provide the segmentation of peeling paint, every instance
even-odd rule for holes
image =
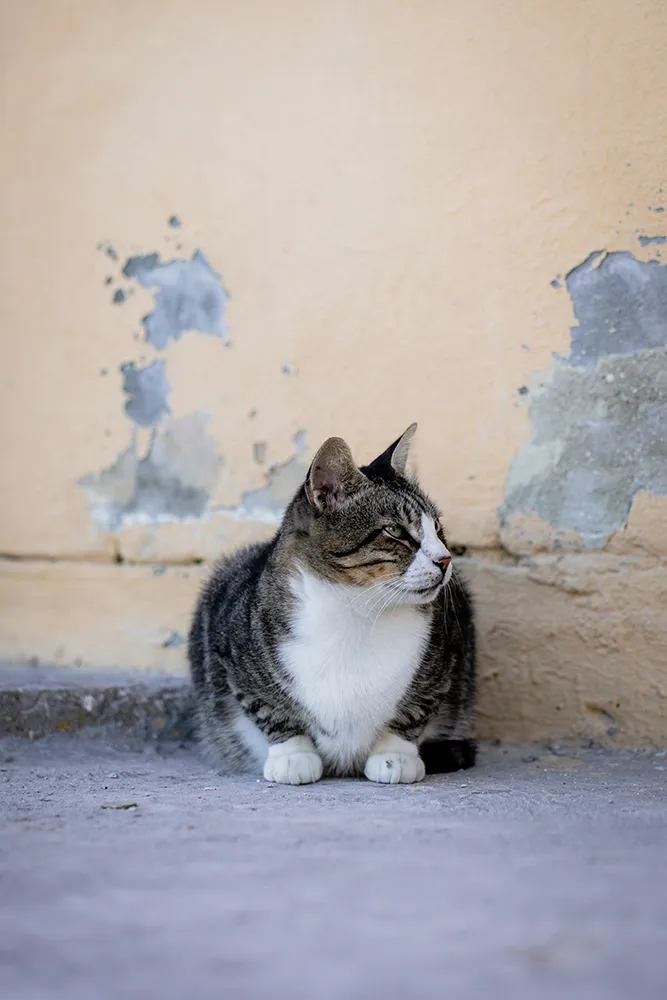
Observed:
[[[111,260],[116,261],[118,260],[118,255],[116,251],[112,245],[107,242],[103,241],[97,244],[97,250],[104,252]]]
[[[154,430],[147,453],[141,458],[137,453],[136,434],[129,446],[110,467],[92,475],[84,476],[79,482],[87,498],[93,520],[102,531],[115,532],[133,524],[155,523],[199,519],[206,516],[210,497],[222,467],[222,459],[217,455],[216,443],[207,431],[207,414],[195,413],[190,415],[168,420],[163,427]]]
[[[180,632],[173,631],[169,637],[162,643],[162,647],[166,649],[175,648],[179,648],[185,645],[186,641]]]
[[[165,361],[155,360],[141,368],[141,359],[120,365],[127,417],[138,427],[153,429],[147,453],[140,456],[136,429],[129,446],[108,468],[83,477],[79,482],[87,497],[93,518],[101,530],[115,532],[130,524],[199,519],[207,515],[211,493],[222,464],[213,439],[206,432],[206,416],[200,413],[171,419],[168,401],[171,388],[166,379]],[[226,339],[225,311],[229,296],[201,250],[196,250],[190,260],[177,258],[162,261],[158,252],[129,257],[121,271],[125,278],[153,292],[155,309],[142,319],[146,340],[156,349],[163,349],[191,329]],[[112,303],[119,305],[136,291],[134,286],[112,292]],[[106,240],[97,247],[115,262],[119,256]],[[174,214],[167,223],[173,229],[181,228],[181,220]]]
[[[123,269],[125,277],[136,281],[143,287],[154,292],[155,310],[143,317],[146,340],[159,350],[163,349],[172,341],[177,341],[187,331],[197,331],[227,339],[227,328],[225,318],[229,295],[222,285],[221,278],[212,268],[201,250],[196,250],[191,260],[175,259],[161,263],[159,252],[128,258]]]
[[[124,407],[128,417],[141,427],[155,426],[170,412],[167,400],[170,390],[165,375],[166,364],[159,359],[142,368],[137,368],[134,362],[124,363],[120,368],[123,378],[123,391],[128,397]]]
[[[512,463],[505,486],[504,503],[499,512],[503,539],[512,538],[517,522],[532,512],[563,537],[579,536],[584,547],[600,547],[627,522],[634,495],[643,490],[667,497],[667,267],[655,261],[641,262],[627,253],[596,252],[568,274],[566,281],[579,325],[572,328],[571,353],[534,378],[526,402],[533,430],[533,438]]]
[[[271,524],[279,524],[286,506],[304,481],[309,465],[304,456],[307,446],[305,431],[298,431],[294,438],[294,455],[284,463],[275,465],[268,470],[266,485],[257,489],[244,493],[239,504],[233,507],[220,507],[214,509],[236,520],[257,522]]]
[[[603,355],[628,355],[667,344],[667,269],[657,261],[641,262],[628,252],[614,252],[596,251],[566,275],[566,285],[571,297],[578,325],[571,329],[571,351],[566,360],[568,364],[594,366]]]
[[[667,244],[667,236],[663,235],[647,236],[649,235],[639,235],[638,240],[641,247],[644,247],[652,245],[663,245]]]
[[[305,453],[307,450],[307,432],[304,430],[298,430],[294,436],[293,440],[294,444],[295,454],[299,455]]]

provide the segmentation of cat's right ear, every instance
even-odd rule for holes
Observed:
[[[417,423],[412,423],[403,434],[384,452],[370,464],[369,469],[380,474],[392,471],[401,477],[405,475],[411,443],[417,428]]]
[[[315,508],[320,511],[333,509],[358,490],[366,479],[356,465],[349,447],[342,438],[332,437],[323,444],[315,455],[305,482],[305,490],[308,501]]]

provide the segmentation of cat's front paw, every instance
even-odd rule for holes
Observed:
[[[412,783],[423,780],[425,773],[425,767],[416,745],[393,732],[387,730],[376,742],[366,762],[364,772],[367,779],[375,782],[396,784],[401,783]]]
[[[425,775],[425,768],[421,759],[417,754],[394,751],[373,754],[367,759],[364,772],[367,779],[379,783],[414,783],[423,779]]]
[[[323,769],[322,760],[316,752],[313,742],[307,737],[294,737],[282,743],[271,745],[264,767],[264,776],[267,781],[296,785],[314,783],[322,777]]]

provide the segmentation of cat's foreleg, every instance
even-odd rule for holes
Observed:
[[[268,781],[296,785],[316,782],[322,777],[323,769],[322,761],[311,738],[302,732],[289,706],[285,704],[273,705],[255,698],[244,697],[237,692],[236,697],[239,704],[246,717],[255,725],[266,738],[268,745],[268,752],[263,767],[264,778]]]

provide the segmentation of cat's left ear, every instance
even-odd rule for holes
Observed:
[[[320,448],[314,458],[305,482],[305,488],[307,499],[312,506],[321,511],[333,509],[359,489],[367,481],[356,465],[349,447],[343,439],[334,437],[327,440]]]
[[[399,439],[398,439],[377,458],[372,462],[369,468],[380,471],[382,467],[390,467],[398,476],[404,476],[408,460],[411,443],[418,426],[416,422],[411,424]]]

